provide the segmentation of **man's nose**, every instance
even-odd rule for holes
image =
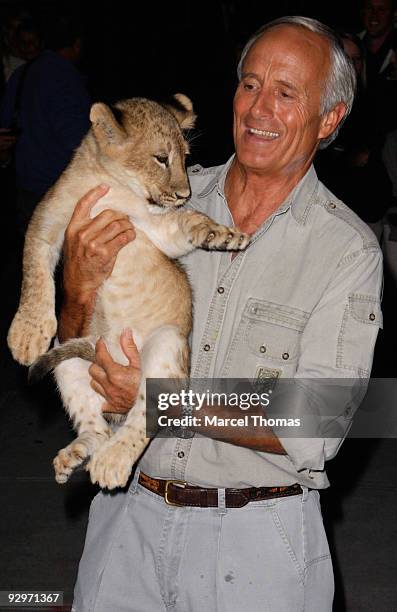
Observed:
[[[273,105],[273,101],[271,96],[269,92],[262,91],[258,93],[251,107],[251,114],[256,118],[273,116],[274,112]]]

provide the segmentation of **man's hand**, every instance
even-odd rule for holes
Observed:
[[[102,185],[87,193],[77,204],[65,234],[64,253],[65,260],[64,271],[64,279],[65,291],[79,297],[82,301],[96,292],[105,279],[110,276],[119,251],[124,246],[135,238],[135,231],[128,217],[122,213],[109,210],[104,210],[92,220],[89,215],[93,207],[110,189],[106,186]]]
[[[105,185],[101,185],[88,192],[77,204],[65,233],[64,250],[64,304],[61,312],[58,336],[61,341],[86,334],[88,323],[94,309],[96,292],[106,278],[111,275],[119,250],[135,238],[135,231],[128,217],[122,213],[109,210],[104,210],[92,220],[90,213],[93,207],[110,189]]]
[[[114,361],[108,351],[103,339],[99,339],[96,345],[96,362],[90,366],[89,371],[92,378],[91,385],[96,392],[103,396],[106,401],[102,408],[103,412],[110,412],[122,414],[127,413],[135,402],[141,378],[141,370],[140,357],[130,329],[125,329],[121,335],[120,340],[120,344],[123,351],[128,360],[129,364],[125,366],[119,364]]]

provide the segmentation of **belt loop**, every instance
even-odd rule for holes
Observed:
[[[302,489],[302,502],[306,502],[306,501],[308,497],[309,489],[306,487],[302,485],[300,485]]]
[[[220,488],[217,490],[218,496],[218,513],[219,515],[223,515],[227,514],[225,488]]]
[[[139,467],[139,465],[136,469],[130,488],[130,492],[131,494],[135,494],[137,489],[139,476],[141,471]]]

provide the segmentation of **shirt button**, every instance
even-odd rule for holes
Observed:
[[[336,208],[336,204],[332,202],[329,204],[329,206],[331,209],[335,209]]]
[[[204,345],[203,350],[206,352],[208,352],[210,349],[211,348],[209,344],[205,344],[207,345]]]
[[[223,294],[224,292],[224,287],[220,286],[217,290],[219,294]]]
[[[178,458],[182,459],[185,455],[186,454],[182,451],[179,451],[177,454]]]
[[[282,354],[283,361],[284,360],[288,360],[290,356],[288,352],[286,352]]]
[[[369,319],[372,321],[374,321],[376,318],[375,314],[373,313],[372,312],[369,316]]]
[[[259,347],[261,348],[259,349],[261,353],[265,353],[266,351],[266,346],[263,345]]]

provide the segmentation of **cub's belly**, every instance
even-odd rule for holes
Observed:
[[[118,336],[124,328],[130,327],[142,340],[157,328],[163,325],[176,325],[186,337],[191,331],[191,320],[192,300],[190,286],[186,275],[180,264],[169,259],[154,246],[145,244],[141,245],[135,241],[120,251],[116,264],[110,278],[106,280],[99,292],[94,319],[97,335]]]

